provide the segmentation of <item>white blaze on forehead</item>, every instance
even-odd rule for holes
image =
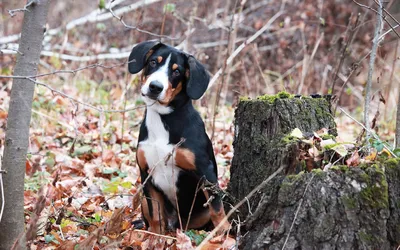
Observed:
[[[156,81],[160,82],[163,86],[163,90],[159,95],[158,99],[160,100],[164,99],[169,85],[168,72],[169,68],[168,68],[170,60],[171,60],[171,54],[169,54],[169,55],[165,61],[165,63],[155,72],[150,75],[147,79],[144,85],[143,85],[141,89],[143,94],[147,94],[149,90],[149,85],[152,81]]]

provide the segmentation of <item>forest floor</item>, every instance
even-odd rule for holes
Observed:
[[[184,247],[185,241],[197,245],[208,233],[193,230],[164,237],[152,236],[139,229],[143,226],[136,222],[141,218],[139,189],[140,185],[139,173],[135,160],[135,153],[138,136],[138,129],[145,110],[142,107],[126,113],[100,113],[95,110],[74,104],[68,99],[60,96],[43,87],[37,87],[33,105],[33,112],[31,124],[30,146],[26,164],[25,195],[25,214],[26,222],[31,233],[37,230],[37,237],[31,244],[31,249],[73,249],[79,242],[79,249],[85,246],[95,246],[95,249],[116,249],[134,245],[143,249],[155,244],[162,248],[166,246],[173,247],[180,243],[180,249],[189,249]],[[233,156],[232,144],[234,135],[233,127],[234,111],[233,107],[220,107],[216,120],[215,136],[213,140],[214,150],[218,165],[220,187],[226,188],[229,178],[230,162]],[[141,101],[135,98],[125,101],[122,92],[114,89],[110,91],[92,84],[83,85],[78,82],[75,86],[63,86],[63,91],[95,106],[102,105],[117,110],[142,105]],[[339,135],[338,142],[353,142],[362,128],[349,117],[342,115],[337,118]],[[5,87],[0,91],[0,146],[4,146],[5,127],[10,93],[9,88]],[[389,123],[380,126],[380,134],[387,138],[393,138],[393,124]],[[211,121],[208,109],[201,107],[199,109],[205,121],[209,134],[211,134]],[[210,242],[217,247],[223,245],[223,240]],[[155,238],[163,240],[154,242]]]

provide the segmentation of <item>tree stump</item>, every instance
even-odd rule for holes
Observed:
[[[393,159],[383,163],[350,168],[346,166],[331,168],[328,172],[317,169],[310,172],[304,172],[304,167],[299,158],[298,142],[290,139],[289,135],[296,127],[306,134],[326,128],[332,136],[336,135],[336,126],[330,111],[330,104],[325,98],[295,98],[284,93],[274,96],[264,96],[254,100],[241,100],[235,113],[235,135],[234,146],[235,152],[231,168],[231,179],[227,190],[235,199],[232,203],[245,199],[247,194],[270,175],[283,165],[286,169],[273,179],[239,209],[239,213],[245,233],[240,245],[240,249],[395,249],[400,243],[400,163]]]

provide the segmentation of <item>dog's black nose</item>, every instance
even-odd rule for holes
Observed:
[[[149,89],[151,94],[157,95],[160,94],[163,89],[163,85],[158,81],[152,81],[149,85]]]

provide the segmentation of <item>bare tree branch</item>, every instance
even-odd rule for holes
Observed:
[[[8,10],[9,15],[12,17],[13,17],[17,14],[14,13],[18,12],[22,12],[29,11],[28,8],[28,7],[37,2],[37,0],[31,0],[22,8],[15,9],[11,10]]]
[[[80,71],[88,69],[98,68],[109,69],[113,69],[113,68],[122,66],[130,62],[128,61],[126,62],[121,63],[117,64],[114,64],[109,66],[97,63],[96,64],[92,64],[82,67],[76,69],[68,70],[57,70],[52,72],[40,74],[32,76],[16,76],[0,75],[0,78],[12,78],[23,79],[34,78],[38,78],[51,75],[60,74],[64,73],[75,74]]]
[[[29,77],[25,78],[36,84],[47,88],[53,92],[60,94],[60,95],[69,99],[86,107],[89,108],[93,109],[99,112],[110,113],[122,113],[138,109],[143,108],[145,108],[153,105],[154,103],[150,105],[143,105],[130,108],[123,110],[106,110],[81,101],[73,97],[58,90],[57,90],[50,86],[44,83],[39,82],[32,78]]]
[[[373,70],[374,72],[375,60],[377,51],[379,43],[379,37],[381,33],[383,28],[382,15],[382,5],[381,0],[377,0],[379,1],[379,7],[376,22],[375,32],[373,41],[372,50],[370,57],[368,76],[367,81],[365,93],[365,97],[364,118],[364,122],[366,129],[366,136],[367,150],[369,150],[369,140],[371,136],[370,129],[370,124],[369,117],[371,97],[372,80]]]
[[[353,0],[354,3],[359,6],[363,8],[365,8],[374,12],[382,18],[389,26],[391,28],[390,31],[393,31],[400,39],[400,35],[395,29],[400,26],[399,25],[400,24],[390,13],[385,10],[385,13],[390,15],[389,16],[398,24],[397,26],[393,27],[383,14],[382,11],[384,9],[380,1],[381,0],[377,0],[379,1],[379,3],[375,0],[374,1],[378,6],[378,10],[376,10],[372,8],[371,7],[360,3],[355,0]]]
[[[143,7],[150,5],[154,3],[161,2],[161,0],[142,0],[126,6],[120,8],[116,10],[112,10],[112,8],[127,0],[119,0],[117,1],[111,1],[109,7],[105,10],[97,9],[84,16],[74,20],[70,21],[65,27],[67,31],[79,26],[89,23],[94,23],[104,21],[112,18],[116,18],[122,22],[126,28],[133,29],[156,37],[160,37],[167,38],[173,40],[179,38],[174,38],[167,36],[163,36],[128,25],[122,20],[122,15],[125,13],[130,12]],[[3,44],[16,41],[20,38],[20,34],[16,34],[6,37],[0,38],[0,44]],[[59,27],[57,28],[46,31],[47,35],[53,35],[58,33],[63,28]]]
[[[136,30],[142,33],[144,33],[155,37],[162,38],[166,38],[172,40],[176,40],[180,38],[167,36],[165,35],[161,35],[144,30],[141,29],[136,26],[127,25],[123,19],[123,16],[118,16],[117,12],[122,14],[123,13],[125,12],[121,11],[114,11],[112,10],[112,6],[110,5],[111,6],[107,9],[111,14],[111,15],[121,22],[126,28]],[[150,0],[150,1],[157,2],[161,0]],[[145,3],[149,1],[149,0],[148,1],[144,1]],[[118,10],[125,9],[123,8],[122,8]]]
[[[356,119],[349,114],[343,109],[339,107],[339,111],[340,109],[343,113],[354,121],[364,129],[368,132],[377,140],[381,141],[379,137],[369,129]],[[384,148],[395,158],[398,158],[398,156],[389,148],[383,143]]]
[[[279,11],[260,29],[254,34],[249,38],[242,43],[229,57],[226,61],[226,65],[230,65],[235,57],[248,45],[251,43],[263,33],[270,28],[270,27],[274,21],[284,13],[283,11]],[[209,89],[214,85],[217,79],[221,76],[223,68],[220,68],[215,74],[210,81],[208,88]]]

